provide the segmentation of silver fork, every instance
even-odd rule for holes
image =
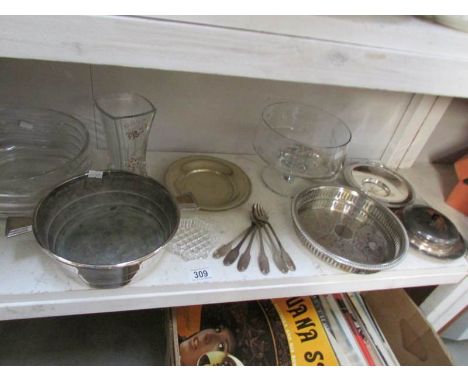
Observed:
[[[260,271],[265,275],[269,273],[269,262],[265,252],[262,234],[262,227],[259,227],[258,231],[260,244],[258,256],[258,263]]]
[[[262,274],[267,275],[270,271],[269,262],[268,258],[266,254],[263,240],[262,231],[264,228],[264,223],[260,221],[255,218],[253,205],[252,204],[251,215],[250,213],[251,221],[258,227],[259,243],[259,250],[257,258],[259,268]]]
[[[272,226],[269,222],[269,218],[265,210],[257,202],[253,206],[253,213],[256,219],[262,222],[270,229],[274,236],[278,245],[280,251],[280,255],[286,265],[288,270],[295,271],[296,267],[293,261],[290,256],[284,248]],[[265,230],[270,238],[270,241],[272,241],[267,228]]]
[[[256,232],[258,229],[257,225],[256,227],[253,231],[249,240],[247,247],[244,252],[240,257],[237,264],[237,269],[241,272],[245,271],[248,267],[250,262],[251,256],[251,249]]]
[[[255,222],[259,227],[263,228],[270,242],[270,246],[272,250],[272,257],[273,261],[279,270],[283,273],[288,273],[288,267],[281,255],[281,249],[277,247],[266,226],[266,223],[264,219],[260,219],[261,215],[259,215],[258,208],[258,203],[255,203],[252,207],[252,215]]]

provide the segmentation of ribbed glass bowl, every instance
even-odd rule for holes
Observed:
[[[39,199],[58,184],[71,177],[85,172],[89,167],[88,149],[89,143],[89,134],[82,122],[71,116],[57,111],[45,109],[12,108],[0,107],[0,216],[31,216]]]

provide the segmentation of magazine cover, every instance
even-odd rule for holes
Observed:
[[[365,360],[369,366],[383,365],[384,363],[374,344],[367,334],[359,318],[356,314],[346,294],[335,294],[333,295],[339,306],[342,314],[345,319],[357,344]]]
[[[361,321],[363,326],[367,331],[369,336],[381,355],[386,365],[393,366],[400,365],[400,364],[392,350],[386,339],[368,308],[365,301],[359,293],[348,293],[349,298]]]
[[[349,366],[350,365],[367,365],[353,336],[341,312],[339,307],[334,298],[333,295],[320,295],[319,298],[322,307],[330,325],[331,333],[336,339],[336,345],[334,348],[335,352],[338,356],[341,365]]]
[[[174,308],[174,339],[177,343],[175,356],[176,364],[191,366],[217,365],[221,366],[302,365],[339,365],[339,364],[311,297],[295,297],[295,298],[206,305]]]

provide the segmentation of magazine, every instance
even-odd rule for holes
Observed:
[[[385,363],[376,347],[372,341],[360,319],[353,307],[347,294],[335,294],[334,297],[340,307],[340,309],[359,347],[364,358],[369,366],[384,365]]]
[[[174,308],[173,312],[174,320],[175,356],[176,364],[197,366],[212,365],[234,366],[287,365],[340,365],[311,297],[296,297],[292,298],[220,304],[213,304]]]
[[[365,302],[359,293],[349,293],[348,296],[351,304],[355,310],[357,315],[361,321],[362,326],[367,332],[372,342],[378,351],[385,364],[391,366],[400,365],[385,337],[376,323]]]
[[[339,333],[336,332],[337,328],[333,317],[328,316],[326,312],[327,308],[323,306],[319,296],[314,296],[312,297],[314,305],[321,320],[324,328],[327,334],[327,336],[332,346],[340,366],[349,366],[353,364],[349,359],[347,355],[342,350],[342,348],[339,342],[341,339]]]
[[[337,303],[332,295],[321,295],[319,297],[326,316],[330,323],[334,335],[336,339],[337,345],[335,348],[335,352],[342,365],[367,365],[367,363],[362,355],[360,350],[343,316]]]

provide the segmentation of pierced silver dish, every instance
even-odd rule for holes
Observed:
[[[304,190],[293,199],[292,206],[292,217],[297,234],[305,246],[315,255],[326,262],[343,270],[354,273],[372,273],[392,268],[402,261],[408,250],[409,242],[407,234],[403,225],[395,215],[387,208],[362,192],[345,187],[327,186],[319,186]]]

